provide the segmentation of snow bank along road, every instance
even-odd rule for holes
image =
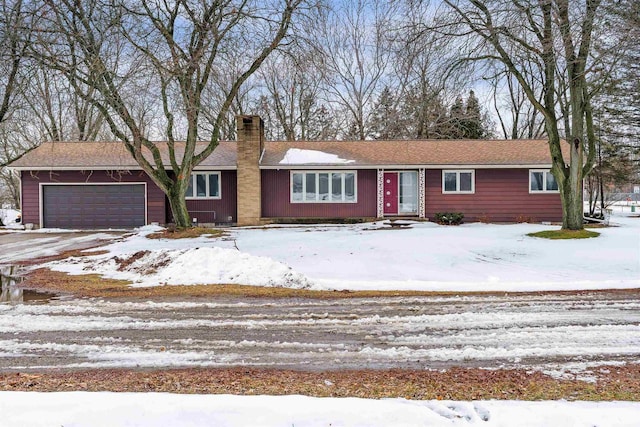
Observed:
[[[64,300],[41,304],[0,304],[0,371],[59,368],[217,366],[247,365],[314,370],[380,368],[440,369],[455,366],[498,368],[521,367],[562,375],[600,365],[624,363],[640,359],[640,295],[632,291],[611,291],[596,293],[531,295],[427,297],[327,300],[285,299],[223,299],[153,302],[135,302],[92,300]]]

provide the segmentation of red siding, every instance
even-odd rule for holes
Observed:
[[[559,193],[545,194],[529,194],[529,171],[525,169],[475,169],[475,194],[442,194],[442,170],[426,170],[426,216],[432,220],[437,212],[462,212],[467,222],[482,220],[497,222],[540,221],[559,221],[563,218]]]
[[[221,187],[221,199],[208,199],[196,200],[198,199],[187,200],[187,207],[192,218],[197,218],[199,223],[207,223],[236,222],[237,218],[237,174],[235,170],[230,171],[221,171],[220,183]],[[167,218],[172,218],[169,205],[167,201]],[[229,221],[228,217],[231,217],[231,221]]]
[[[164,194],[143,171],[118,172],[98,171],[57,171],[53,172],[43,171],[21,171],[22,197],[22,223],[32,223],[40,226],[40,183],[99,183],[122,182],[147,182],[147,222],[165,223],[165,198]]]
[[[377,170],[357,170],[357,203],[290,203],[290,170],[262,170],[262,216],[268,218],[346,218],[375,217],[377,213]]]

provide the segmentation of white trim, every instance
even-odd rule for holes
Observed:
[[[383,218],[384,216],[384,169],[377,169],[377,218]]]
[[[205,196],[201,197],[196,195],[188,197],[185,197],[185,200],[221,200],[222,198],[221,171],[214,171],[210,170],[208,171],[196,171],[192,172],[191,176],[192,184],[192,189],[195,195],[197,186],[196,185],[196,175],[204,175],[207,177],[205,182],[206,194],[209,194],[209,175],[218,175],[218,196]]]
[[[144,171],[139,165],[125,166],[107,166],[103,165],[99,166],[92,166],[88,165],[86,166],[24,166],[7,166],[7,169],[19,171]],[[201,165],[194,167],[193,171],[205,171],[214,170],[218,171],[229,170],[237,170],[236,165],[229,166],[207,165]],[[165,170],[169,172],[172,170],[170,165],[165,165]],[[539,165],[535,165],[535,167],[539,167]]]
[[[419,169],[418,186],[418,198],[419,210],[418,214],[419,218],[425,218],[426,214],[426,177],[425,168]]]
[[[24,211],[23,206],[24,201],[23,200],[23,185],[22,172],[18,171],[19,188],[20,206],[19,206],[21,214],[21,220],[24,225],[24,221],[22,220]]]
[[[134,182],[87,182],[77,183],[55,182],[39,183],[39,227],[44,228],[43,207],[43,186],[86,186],[91,185],[95,186],[106,185],[144,185],[144,217],[145,225],[149,223],[148,218],[148,187],[146,182]]]
[[[307,204],[312,203],[331,204],[358,203],[358,178],[356,170],[292,170],[290,173],[289,187],[290,193],[290,204]],[[346,191],[346,174],[351,173],[354,175],[354,201],[344,200],[346,195],[344,191],[342,194],[343,200],[337,201],[332,199],[332,180],[330,175],[329,180],[329,200],[293,200],[293,174],[303,174],[303,199],[305,198],[306,182],[306,173],[315,174],[325,173],[329,174],[334,173],[342,175],[342,188]],[[316,181],[316,195],[319,195],[319,178]]]
[[[556,190],[546,190],[547,184],[547,178],[546,174],[551,173],[550,169],[530,169],[528,174],[529,178],[528,188],[530,194],[556,194],[560,193],[559,188]],[[531,190],[532,178],[532,173],[539,172],[543,173],[543,184],[544,190]],[[556,179],[557,186],[558,184]]]
[[[338,165],[285,165],[259,165],[260,170],[309,170],[310,167],[316,170],[351,170],[356,169],[360,170],[375,169],[392,169],[396,170],[417,169],[421,168],[430,170],[467,168],[474,169],[524,169],[551,168],[553,164],[502,164],[498,165],[484,164],[442,164],[438,165],[428,164],[394,165],[390,164],[368,165],[349,164],[344,166]],[[24,171],[89,171],[93,170],[98,171],[142,171],[142,168],[136,165],[127,167],[125,166],[71,166],[67,167],[63,166],[7,166],[9,170]],[[192,170],[197,171],[205,171],[214,170],[218,171],[237,170],[237,165],[224,166],[214,165],[199,165]],[[166,165],[167,170],[170,171],[170,166]]]
[[[237,166],[236,165],[228,166],[206,165],[201,165],[194,167],[193,171],[210,171],[237,170]]]
[[[475,194],[475,170],[471,169],[449,169],[447,170],[443,169],[441,174],[442,188],[442,194]],[[471,191],[460,191],[460,173],[471,173]],[[456,186],[457,190],[451,191],[445,190],[445,173],[456,173]]]
[[[352,163],[344,166],[338,165],[261,165],[260,170],[313,170],[366,170],[373,169],[396,170],[411,170],[426,169],[430,170],[447,169],[520,169],[543,168],[551,168],[552,164],[502,164],[498,165],[484,164],[419,164],[403,165],[381,164],[372,165],[370,164],[361,165]]]

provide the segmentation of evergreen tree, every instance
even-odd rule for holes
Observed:
[[[405,121],[403,132],[406,138],[425,139],[438,139],[445,138],[449,131],[448,126],[448,112],[438,92],[430,87],[427,81],[425,84],[411,85],[402,100],[401,105],[401,114]]]
[[[486,132],[480,107],[479,102],[473,90],[470,90],[466,103],[465,113],[463,121],[463,137],[466,139],[480,139],[485,137]]]
[[[447,139],[461,139],[465,137],[465,108],[463,98],[459,95],[455,100],[449,111],[448,131],[445,137]]]
[[[335,140],[338,134],[338,128],[335,122],[333,113],[323,104],[318,107],[310,118],[306,132],[306,140],[318,140],[320,141]]]
[[[391,91],[389,87],[385,87],[379,96],[374,106],[369,126],[371,135],[374,139],[380,139],[384,140],[395,139],[401,139],[406,135],[403,117],[398,107],[398,103]]]

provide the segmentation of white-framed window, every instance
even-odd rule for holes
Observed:
[[[191,179],[186,192],[186,199],[221,199],[221,176],[220,172],[192,172]]]
[[[357,203],[357,175],[356,171],[292,171],[291,176],[290,199],[291,203]]]
[[[475,170],[442,170],[442,193],[454,193],[471,194],[475,192]]]
[[[548,170],[529,170],[529,193],[536,193],[559,192],[558,184],[555,178],[552,173]]]

